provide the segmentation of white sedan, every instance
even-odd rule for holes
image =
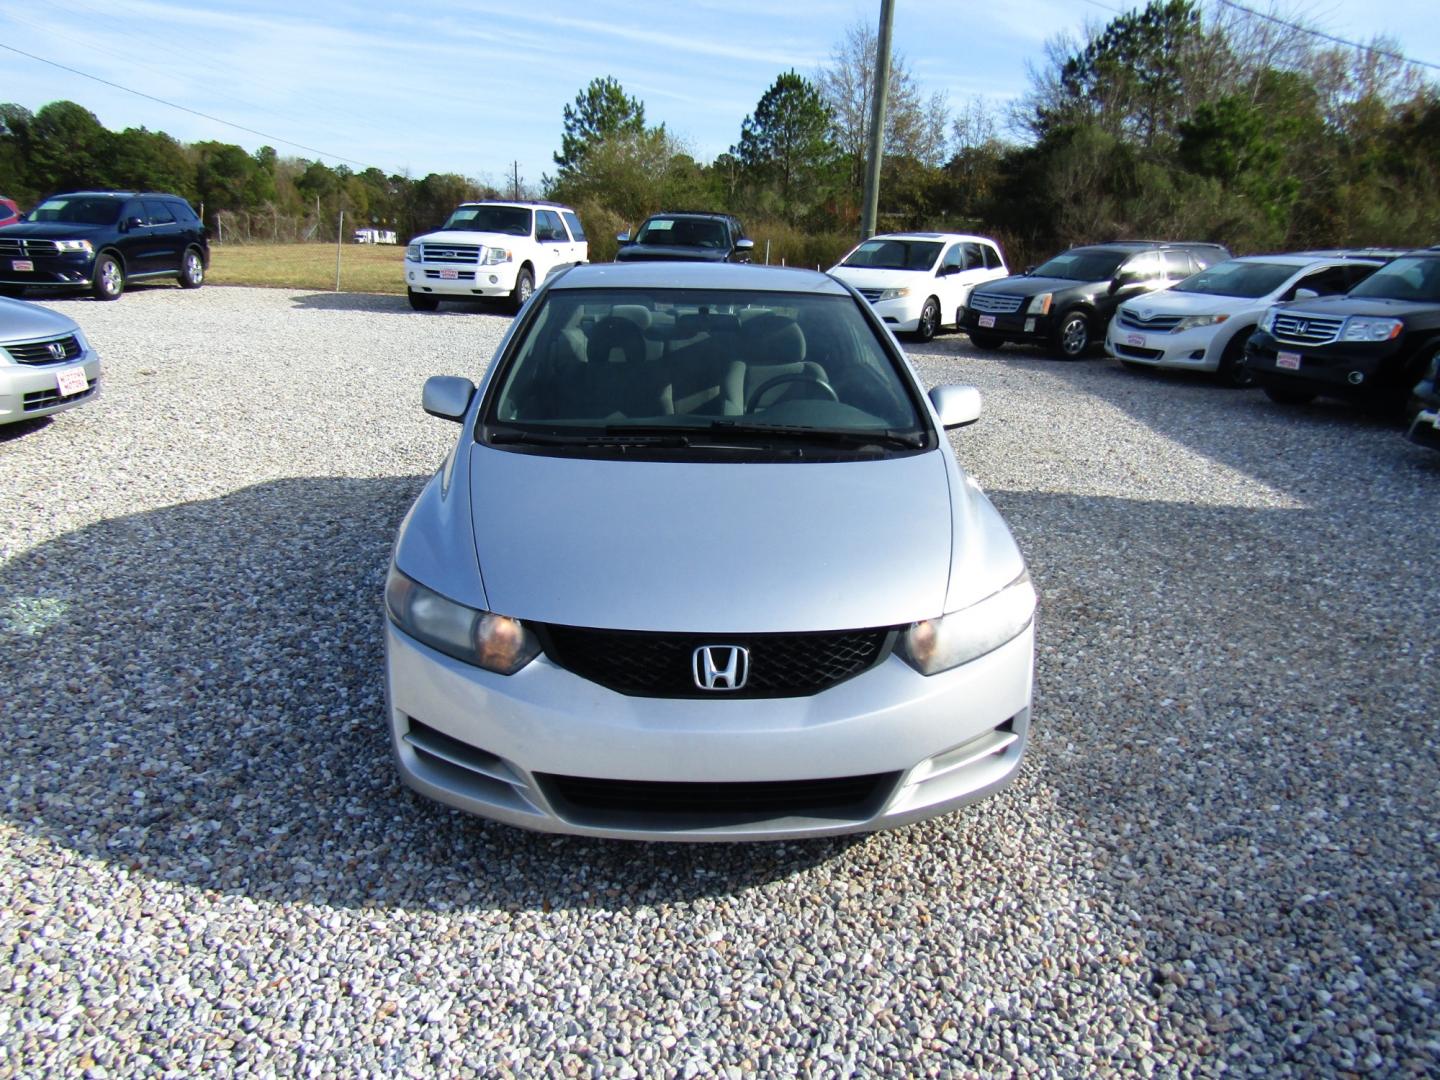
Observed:
[[[1350,255],[1339,251],[1238,257],[1205,268],[1164,291],[1136,297],[1121,304],[1109,326],[1105,344],[1107,353],[1129,367],[1159,367],[1214,372],[1228,386],[1249,386],[1252,378],[1244,363],[1244,348],[1263,314],[1276,303],[1316,296],[1343,294],[1389,260],[1388,254]]]
[[[0,296],[0,424],[42,417],[68,409],[95,397],[99,387],[101,361],[75,322],[66,316],[30,302]]]

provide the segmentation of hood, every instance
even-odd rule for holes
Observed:
[[[78,328],[70,318],[40,306],[24,301],[0,297],[0,342],[28,341],[39,338],[55,337],[76,332]]]
[[[88,237],[100,231],[116,229],[115,225],[82,224],[53,222],[19,222],[0,228],[0,237],[13,238],[63,239],[74,237]]]
[[[483,231],[441,230],[414,237],[409,243],[420,242],[434,244],[443,244],[450,243],[457,244],[507,247],[527,241],[528,237],[512,234]]]
[[[1287,314],[1310,314],[1337,318],[1357,315],[1396,318],[1402,318],[1416,312],[1434,314],[1437,305],[1435,301],[1410,301],[1371,297],[1357,297],[1337,296],[1326,298],[1314,298],[1292,302],[1283,306]]]
[[[871,288],[894,288],[914,285],[919,277],[931,277],[933,273],[929,270],[920,271],[890,268],[866,268],[841,266],[837,265],[827,272],[832,276],[858,289]]]
[[[1209,294],[1175,292],[1171,290],[1160,290],[1131,299],[1120,305],[1123,309],[1136,315],[1144,321],[1148,321],[1160,315],[1178,315],[1182,316],[1240,312],[1246,310],[1263,310],[1271,303],[1266,297],[1250,298]]]
[[[616,262],[635,261],[671,261],[726,262],[730,255],[729,249],[717,249],[682,246],[647,244],[629,244],[620,247],[616,254]]]
[[[1045,292],[1057,292],[1073,289],[1087,289],[1096,287],[1096,283],[1082,282],[1066,278],[1040,277],[1021,275],[1016,275],[978,285],[975,291],[1003,295],[1033,296]],[[1105,286],[1109,282],[1099,282],[1099,286]]]
[[[952,513],[944,450],[876,461],[813,463],[646,462],[561,458],[506,452],[475,444],[471,449],[471,510],[480,571],[490,610],[524,619],[601,628],[682,632],[748,633],[821,631],[905,624],[942,613],[952,562]]]

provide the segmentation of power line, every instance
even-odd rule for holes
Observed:
[[[1440,70],[1440,64],[1414,59],[1399,53],[1348,40],[1248,7],[1233,0],[1216,0],[1220,4],[1272,23],[1337,44],[1399,61],[1403,63],[1436,70]]]
[[[142,92],[16,48],[0,42],[0,48],[102,84],[146,99],[262,138],[365,169],[378,167],[291,141],[251,128]]]

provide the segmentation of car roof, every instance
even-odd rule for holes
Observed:
[[[138,197],[161,198],[167,198],[183,201],[180,196],[171,193],[155,191],[147,191],[86,190],[82,191],[73,191],[57,192],[45,197],[46,199],[72,197],[88,197],[121,199]]]
[[[903,232],[882,233],[873,235],[865,240],[891,239],[902,240],[937,240],[980,241],[991,244],[996,243],[992,238],[976,234],[921,231],[905,231]],[[862,239],[861,243],[867,242]]]
[[[543,200],[529,200],[481,199],[479,200],[467,200],[458,205],[462,207],[471,206],[509,206],[519,208],[526,208],[541,207],[565,210],[571,210],[569,205],[553,201]]]
[[[1299,268],[1322,262],[1330,263],[1359,262],[1379,264],[1391,256],[1338,251],[1331,252],[1321,251],[1253,255],[1235,257],[1228,261],[1277,265],[1287,265]]]
[[[646,219],[670,217],[692,217],[715,218],[729,220],[735,220],[735,215],[723,212],[707,211],[673,210],[659,211],[650,215]]]
[[[576,266],[553,280],[549,288],[570,290],[614,288],[693,289],[729,289],[770,292],[800,292],[848,296],[847,288],[826,274],[805,269],[745,264],[719,263],[643,261],[627,263],[587,263]]]

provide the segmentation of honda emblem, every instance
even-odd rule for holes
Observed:
[[[696,686],[703,690],[720,692],[738,690],[744,687],[748,678],[749,658],[748,648],[730,645],[710,645],[696,648],[692,655],[692,670]]]
[[[48,343],[48,350],[53,359],[61,360],[66,357],[67,351],[63,342],[57,341]]]

